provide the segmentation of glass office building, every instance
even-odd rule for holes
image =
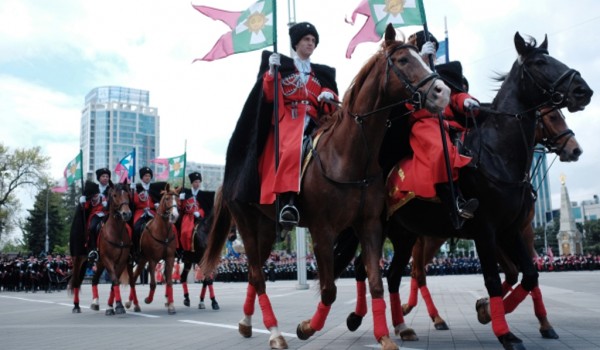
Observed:
[[[146,165],[151,166],[150,159],[156,158],[159,153],[159,141],[160,119],[157,108],[149,106],[149,91],[116,86],[96,87],[87,94],[81,117],[80,145],[83,152],[83,166],[87,176],[95,178],[95,169],[106,167],[113,171],[118,162],[135,148],[136,152],[136,175],[139,168]],[[113,182],[117,178],[113,173]]]
[[[542,146],[538,146],[535,151],[532,166],[532,178],[531,180],[533,187],[537,192],[537,199],[535,203],[535,214],[533,222],[533,227],[539,227],[545,224],[550,224],[553,218],[552,211],[551,195],[549,183],[547,176],[547,157]]]

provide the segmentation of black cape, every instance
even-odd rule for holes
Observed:
[[[264,102],[262,89],[263,75],[269,68],[268,58],[273,53],[269,51],[263,51],[257,79],[245,103],[233,133],[230,139],[227,151],[223,187],[223,194],[227,200],[236,200],[248,203],[258,203],[260,195],[260,181],[258,171],[258,160],[264,147],[271,127],[273,114],[273,104]],[[320,81],[322,87],[329,88],[337,94],[338,90],[335,78],[336,73],[334,68],[324,65],[310,63],[315,77]],[[281,65],[278,69],[283,79],[296,71],[293,59],[281,54]]]

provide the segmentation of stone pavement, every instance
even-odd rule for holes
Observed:
[[[221,310],[203,310],[197,309],[200,284],[190,284],[190,295],[194,296],[191,307],[184,307],[181,285],[174,286],[177,315],[168,315],[163,305],[163,298],[156,298],[152,304],[142,304],[142,313],[128,311],[125,315],[108,317],[103,314],[109,285],[100,285],[101,312],[90,311],[91,291],[90,285],[83,285],[81,298],[82,314],[71,314],[72,298],[64,291],[49,293],[0,292],[0,349],[268,349],[268,333],[264,328],[258,303],[253,321],[254,336],[246,340],[237,333],[237,322],[242,318],[242,306],[245,296],[246,283],[215,283],[215,289]],[[530,298],[507,318],[512,331],[523,340],[527,349],[572,349],[583,350],[600,349],[600,272],[572,272],[542,273],[540,279],[549,319],[561,339],[555,340],[541,339]],[[419,340],[415,342],[403,342],[394,337],[401,349],[444,350],[503,349],[488,325],[478,324],[474,308],[475,300],[485,294],[481,275],[431,276],[427,283],[441,315],[449,323],[450,331],[438,331],[434,329],[421,298],[418,305],[405,319],[418,334]],[[380,348],[373,337],[371,316],[366,316],[362,326],[355,332],[348,331],[345,324],[346,317],[354,308],[355,288],[353,279],[338,280],[338,298],[323,329],[307,341],[298,340],[294,331],[299,322],[312,316],[319,300],[315,281],[309,281],[310,289],[297,289],[295,281],[268,282],[267,287],[281,329],[290,349],[340,349],[359,350]],[[141,301],[148,291],[148,286],[139,286],[138,293]],[[408,288],[404,285],[400,290],[404,302],[408,295]],[[156,295],[163,295],[164,286],[158,286]],[[128,292],[124,286],[121,293],[126,296]],[[390,317],[388,311],[388,324],[392,333]]]

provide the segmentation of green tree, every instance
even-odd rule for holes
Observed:
[[[585,238],[583,246],[584,246],[584,252],[588,252],[598,254],[600,254],[600,220],[589,220],[584,222],[583,228],[585,231]]]
[[[38,255],[42,252],[46,252],[45,245],[47,232],[49,240],[49,252],[53,252],[55,246],[64,246],[68,241],[68,235],[65,235],[63,230],[64,224],[65,210],[62,205],[62,199],[60,195],[52,192],[48,187],[37,194],[33,209],[28,210],[29,214],[24,225],[24,240],[28,248],[34,255]],[[46,224],[46,214],[48,221]]]
[[[36,186],[45,182],[46,175],[45,171],[49,166],[49,157],[42,155],[40,147],[36,147],[29,149],[15,149],[13,153],[9,148],[0,143],[0,239],[2,239],[2,235],[15,225],[15,222],[10,219],[15,216],[10,214],[19,210],[19,203],[15,193],[17,189],[28,186]]]

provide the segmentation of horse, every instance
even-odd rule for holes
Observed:
[[[299,224],[309,228],[319,269],[320,302],[313,317],[300,323],[296,332],[299,339],[306,340],[323,327],[332,304],[337,299],[333,273],[333,243],[339,232],[351,226],[358,234],[364,250],[370,289],[373,299],[374,336],[383,349],[397,349],[397,345],[390,339],[386,322],[381,275],[378,265],[381,255],[382,226],[379,217],[383,209],[385,191],[381,169],[376,158],[386,127],[388,118],[395,107],[402,107],[411,102],[418,103],[433,112],[441,111],[449,102],[449,89],[425,64],[414,47],[396,39],[396,33],[392,25],[388,25],[382,47],[361,69],[346,92],[341,107],[329,117],[315,132],[320,135],[318,143],[310,152],[313,159],[305,168],[301,190],[296,204],[303,214]],[[220,260],[221,251],[234,220],[243,240],[249,267],[249,282],[244,308],[244,317],[239,323],[239,333],[246,338],[252,335],[252,319],[256,295],[261,307],[264,324],[271,334],[269,341],[271,348],[287,348],[287,344],[277,327],[277,321],[266,292],[263,265],[269,256],[276,238],[274,205],[257,205],[238,199],[237,192],[246,174],[236,170],[233,160],[236,150],[234,133],[228,149],[222,197],[217,196],[215,207],[215,220],[210,230],[208,245],[202,265],[205,274],[214,271]]]
[[[165,295],[167,300],[165,305],[168,310],[168,314],[175,314],[176,312],[174,305],[173,294],[173,286],[172,275],[175,258],[175,253],[177,246],[177,233],[174,225],[179,215],[178,209],[179,205],[179,196],[180,188],[171,189],[168,183],[161,192],[162,196],[156,212],[157,216],[146,223],[140,238],[140,253],[137,266],[130,280],[130,287],[131,285],[129,300],[126,304],[127,309],[133,303],[137,312],[140,309],[135,288],[135,283],[147,262],[151,277],[149,294],[144,300],[146,304],[150,304],[153,300],[156,288],[156,282],[155,271],[156,265],[159,261],[164,260]]]
[[[108,194],[108,217],[107,221],[103,223],[98,235],[98,244],[99,258],[96,264],[96,270],[92,282],[92,299],[91,310],[99,311],[99,297],[97,285],[102,272],[106,269],[111,282],[111,289],[108,301],[108,307],[105,312],[105,315],[110,316],[117,314],[125,314],[125,309],[122,304],[120,292],[120,286],[121,280],[127,280],[122,275],[129,272],[129,257],[131,246],[131,229],[128,224],[132,214],[129,204],[130,192],[130,185],[120,183],[109,189]],[[74,268],[73,278],[76,277]],[[112,307],[116,302],[116,307]]]
[[[212,210],[214,203],[215,192],[211,191],[199,191],[200,197],[199,201],[205,214],[205,219],[201,220],[194,228],[192,236],[192,250],[184,250],[181,259],[184,265],[180,279],[184,295],[184,305],[188,307],[190,306],[189,292],[187,283],[188,275],[195,263],[199,265],[206,249],[208,234],[212,221]],[[212,286],[213,280],[208,276],[204,276],[203,281],[203,290],[205,293],[205,287]],[[198,309],[205,309],[203,301],[205,295],[201,294]],[[213,296],[211,307],[216,311],[220,308]]]
[[[416,242],[412,249],[412,262],[410,295],[407,303],[402,305],[402,315],[407,315],[417,304],[417,295],[419,290],[426,304],[427,310],[436,330],[449,330],[446,322],[439,314],[426,284],[426,274],[425,267],[446,240],[445,238],[422,236],[417,238]],[[574,136],[574,132],[568,127],[565,117],[559,109],[543,108],[539,111],[540,118],[537,124],[535,136],[535,143],[544,146],[544,151],[556,153],[563,162],[577,161],[583,151]],[[358,294],[356,310],[347,317],[347,327],[354,332],[360,325],[365,314],[366,296],[364,292],[364,283],[366,275],[360,259],[356,259],[355,266]],[[546,315],[541,294],[539,289],[531,293],[534,301],[536,315],[540,324],[540,332],[544,338],[556,339],[558,336],[549,322]],[[499,250],[499,262],[505,274],[503,285],[504,295],[508,292],[517,281],[518,275],[518,266]],[[534,211],[533,207],[529,209],[528,216],[521,230],[521,234],[533,259],[536,255],[533,243],[534,235],[531,223],[533,219]],[[390,295],[398,294],[400,283],[399,278],[405,268],[392,260],[387,280]],[[404,341],[418,340],[414,330],[406,328],[399,334]],[[481,300],[479,320],[489,322],[489,318],[485,314],[485,301]],[[402,244],[395,235],[388,235],[395,249]],[[357,246],[356,238],[349,236],[344,240],[353,240]],[[403,319],[397,322],[403,323]]]
[[[402,242],[398,262],[403,267],[408,261],[417,236],[454,237],[474,239],[477,251],[480,258],[485,285],[489,295],[493,332],[505,349],[525,349],[522,341],[511,332],[505,317],[505,308],[517,306],[530,291],[538,285],[538,276],[519,233],[525,216],[533,201],[529,178],[534,149],[535,130],[539,117],[537,110],[543,107],[560,108],[567,107],[570,112],[581,110],[590,103],[593,92],[579,73],[548,54],[547,36],[539,47],[533,37],[528,42],[517,32],[513,38],[518,57],[503,82],[489,109],[483,109],[477,119],[478,126],[465,136],[465,146],[473,151],[473,163],[460,169],[459,186],[466,198],[479,198],[480,205],[474,218],[466,221],[462,229],[456,230],[452,225],[447,210],[437,203],[416,199],[410,201],[389,215],[388,228],[393,235],[400,235]],[[496,253],[497,249],[502,249],[520,266],[523,276],[520,286],[503,301],[501,281],[498,273]]]

